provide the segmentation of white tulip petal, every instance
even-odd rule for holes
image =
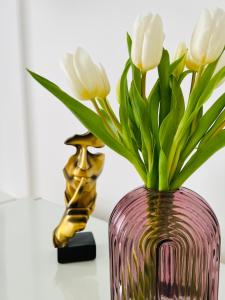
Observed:
[[[191,55],[198,63],[202,63],[206,57],[206,53],[208,46],[212,29],[212,17],[209,11],[210,10],[204,10],[201,14],[198,22],[196,26],[192,35],[190,49]]]
[[[100,98],[104,98],[106,97],[105,90],[105,86],[101,71],[99,66],[95,67],[97,68],[96,73],[97,71],[97,84],[96,97]]]
[[[210,38],[209,45],[207,51],[207,57],[206,59],[208,63],[210,63],[216,60],[222,52],[224,48],[225,44],[225,14],[222,10],[218,9],[215,14],[214,19],[214,23],[211,36]]]
[[[101,73],[99,66],[97,66],[97,78],[98,78],[97,82],[98,82],[97,84],[96,97],[103,98],[103,95],[105,95],[104,91],[105,91],[104,81],[103,81]]]
[[[145,30],[147,29],[151,21],[152,17],[152,15],[150,14],[143,17],[138,17],[134,25],[134,29],[131,53],[131,57],[134,64],[139,68],[141,68],[142,62],[141,60],[142,56],[142,50],[144,35]]]
[[[88,95],[87,91],[79,79],[73,67],[73,55],[71,54],[67,54],[64,59],[61,65],[62,65],[63,69],[65,72],[69,80],[73,92],[77,98],[83,100],[88,99]]]
[[[197,72],[199,70],[200,66],[198,63],[198,62],[195,61],[193,57],[192,58],[190,52],[188,52],[186,58],[186,66],[189,70]]]
[[[91,97],[95,98],[94,97],[97,91],[97,85],[98,75],[96,70],[96,66],[89,55],[85,50],[80,47],[78,47],[73,57],[73,62],[74,68],[79,78],[82,83],[90,93]]]
[[[145,71],[155,68],[160,62],[162,54],[164,37],[162,20],[161,20],[160,16],[157,15],[152,18],[151,24],[148,28],[144,36],[142,55],[142,69]]]
[[[98,69],[100,77],[100,79],[98,91],[98,95],[99,97],[104,99],[105,98],[106,98],[110,91],[110,86],[108,78],[104,68],[101,64],[99,64]]]
[[[216,9],[212,9],[210,12],[211,16],[215,23],[216,22],[218,21],[216,20],[223,18],[225,13],[223,9],[219,8],[214,8]]]
[[[131,53],[131,57],[133,62],[137,67],[140,63],[140,59],[141,47],[140,34],[140,30],[141,18],[139,15],[134,24],[133,33],[132,44]]]

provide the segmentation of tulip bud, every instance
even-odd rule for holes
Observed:
[[[181,42],[178,46],[176,51],[175,54],[174,61],[178,60],[178,59],[182,58],[182,59],[178,65],[177,66],[173,73],[174,73],[174,75],[178,78],[183,71],[184,70],[186,58],[187,50],[186,44],[183,42]]]
[[[97,97],[104,99],[106,98],[110,91],[110,87],[108,79],[105,71],[103,66],[94,64],[91,58],[86,51],[79,47],[74,54],[67,54],[63,62],[63,67],[70,81],[72,89],[75,95],[78,99],[85,100],[93,99]]]
[[[163,26],[162,21],[159,15],[154,16],[150,14],[142,17],[138,17],[138,18],[135,22],[134,27],[134,31],[132,44],[131,55],[132,60],[135,66],[143,72],[145,72],[156,67],[160,62],[162,56],[163,48],[164,35],[163,30]]]
[[[200,65],[195,62],[197,61],[193,61],[195,60],[190,56],[190,52],[188,52],[186,59],[186,67],[190,70],[196,72],[199,70],[200,66]]]
[[[200,18],[195,28],[192,36],[190,48],[192,58],[200,65],[203,65],[211,63],[217,59],[222,52],[225,45],[225,36],[224,32],[225,24],[225,14],[224,10],[218,8],[212,11],[208,10],[205,10],[201,13]]]

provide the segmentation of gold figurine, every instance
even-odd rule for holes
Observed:
[[[105,155],[101,153],[93,154],[88,151],[88,147],[100,148],[104,146],[101,140],[100,140],[91,133],[87,133],[82,135],[76,135],[66,140],[65,144],[75,146],[77,150],[75,154],[70,157],[64,169],[64,174],[66,181],[65,200],[66,210],[59,224],[54,231],[53,236],[53,242],[55,247],[59,248],[67,246],[69,241],[78,231],[82,231],[85,227],[90,215],[93,211],[95,207],[96,191],[96,181],[103,168]]]

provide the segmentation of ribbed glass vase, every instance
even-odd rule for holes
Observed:
[[[220,253],[220,232],[217,218],[206,201],[193,191],[183,188],[173,192],[160,192],[149,190],[142,187],[127,194],[116,206],[111,215],[109,228],[110,261],[111,283],[111,300],[165,300],[169,299],[202,300],[218,300],[218,294]]]

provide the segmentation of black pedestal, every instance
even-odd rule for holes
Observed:
[[[69,242],[68,246],[61,248],[57,248],[58,256],[58,262],[63,264],[65,263],[76,262],[94,260],[96,257],[96,246],[94,238],[92,232],[78,232]]]

